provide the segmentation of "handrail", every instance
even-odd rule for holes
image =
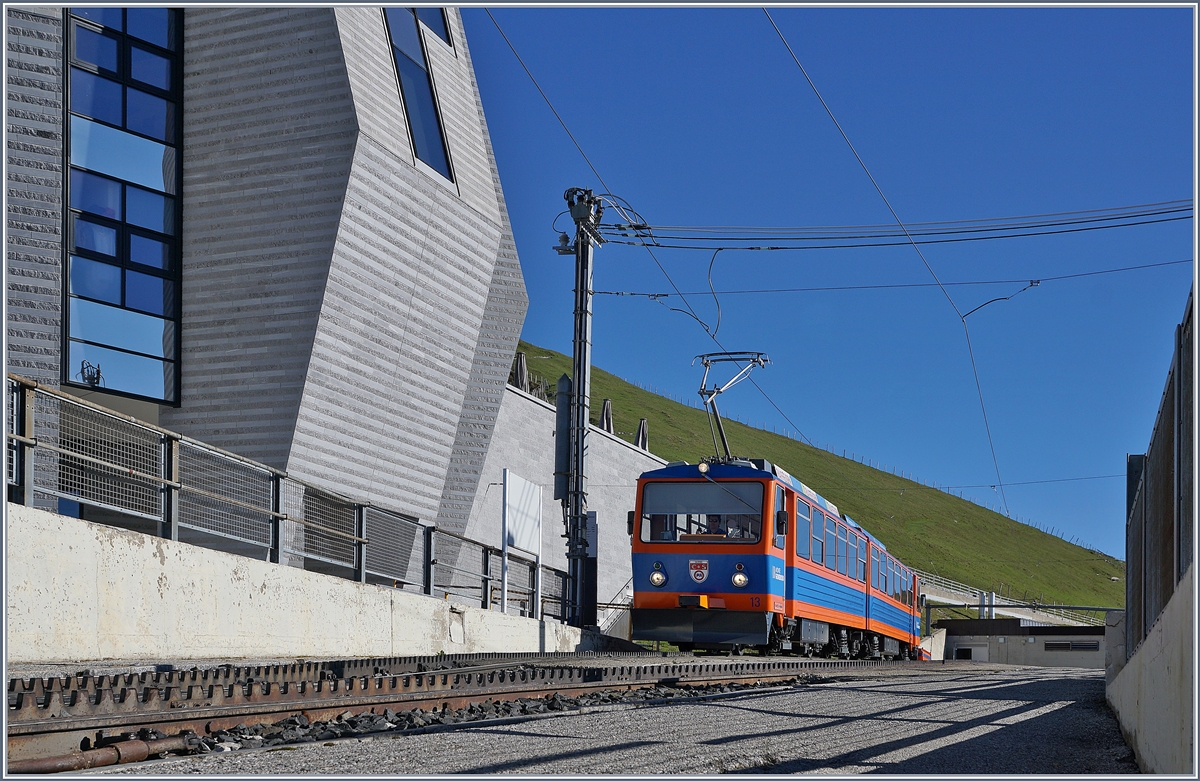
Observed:
[[[500,548],[433,526],[407,514],[354,499],[292,477],[282,471],[9,372],[9,392],[14,404],[12,430],[6,432],[8,458],[15,459],[9,479],[23,491],[25,504],[32,504],[36,493],[67,498],[81,503],[158,519],[164,535],[176,540],[181,525],[269,548],[271,561],[279,561],[283,553],[316,558],[354,570],[354,579],[365,583],[368,574],[395,584],[420,587],[424,594],[463,588],[482,592],[500,577],[491,574],[491,557],[505,555]],[[86,409],[128,428],[103,426],[110,434],[88,432],[79,436],[102,446],[110,460],[61,446],[72,439],[54,444],[33,434],[48,418],[57,429],[63,420],[59,412],[39,412],[33,398],[38,393],[58,400],[60,404]],[[229,522],[270,524],[269,538],[243,526],[233,531],[208,526],[206,520],[180,519],[182,496],[193,495],[219,503]],[[353,519],[353,529],[342,523],[338,528],[284,512],[296,489],[328,502]],[[72,471],[44,486],[37,477],[43,463],[32,456],[38,450],[60,454],[58,460],[45,463],[53,470],[72,459],[112,471],[87,470],[102,477],[98,484],[70,485]],[[354,550],[330,554],[317,550],[295,550],[281,525],[287,521],[350,542]],[[159,495],[158,508],[149,515],[140,507],[127,506],[121,499],[108,499],[115,481],[140,482]],[[482,573],[455,566],[463,562],[441,553],[444,561],[438,564],[438,551],[453,539],[483,552]],[[190,465],[180,475],[181,445],[216,459],[200,471],[203,487],[190,483]],[[241,497],[235,480],[248,469],[264,481],[262,502],[255,496]],[[442,567],[480,581],[478,586],[449,584],[448,590],[434,582],[434,569]],[[556,582],[567,574],[516,554],[508,554],[510,566],[536,568]],[[409,572],[414,565],[418,536],[423,538],[420,557],[425,576],[421,582],[398,576],[400,567]],[[382,560],[374,558],[367,533],[381,545],[396,542],[400,547],[384,549]],[[518,603],[533,592],[514,583],[511,587]],[[563,603],[566,597],[556,593],[543,595],[543,602]],[[407,559],[396,565],[392,550]],[[129,439],[142,431],[154,437]],[[401,529],[412,528],[414,539],[405,542],[409,534]],[[255,515],[236,515],[238,509]]]

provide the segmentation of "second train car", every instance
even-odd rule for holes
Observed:
[[[814,491],[776,465],[764,460],[716,459],[695,464],[676,462],[639,476],[635,510],[630,513],[634,598],[632,610],[633,640],[664,640],[687,650],[758,651],[853,658],[922,658],[918,580],[914,572],[889,554],[884,544]]]

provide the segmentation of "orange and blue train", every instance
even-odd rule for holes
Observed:
[[[696,464],[677,462],[639,476],[635,510],[630,513],[634,597],[632,611],[633,640],[665,640],[685,650],[741,652],[745,650],[847,658],[929,658],[919,645],[921,635],[918,576],[889,553],[884,544],[808,486],[768,460],[713,459]]]

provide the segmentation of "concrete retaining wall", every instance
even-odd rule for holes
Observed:
[[[510,651],[573,651],[582,643],[579,629],[472,608],[402,591],[358,583],[8,504],[7,509],[7,658],[8,664],[120,660],[293,658],[306,659]]]
[[[1194,774],[1193,742],[1194,586],[1194,565],[1178,583],[1173,595],[1137,650],[1109,684],[1106,691],[1107,700],[1118,718],[1127,741],[1134,749],[1142,771],[1155,773]]]

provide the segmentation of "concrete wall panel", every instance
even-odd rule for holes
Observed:
[[[1194,774],[1194,642],[1195,634],[1194,565],[1187,572],[1161,614],[1153,624],[1139,648],[1107,686],[1106,697],[1120,723],[1127,742],[1133,747],[1142,770],[1151,773]]]
[[[184,194],[182,408],[163,410],[162,425],[279,468],[286,464],[354,150],[356,121],[332,9],[266,8],[188,8],[185,14]]]
[[[258,561],[9,504],[8,509],[7,659],[9,664],[127,660],[230,660],[257,658],[307,659],[507,651],[572,651],[581,643],[580,630],[453,604],[446,601]]]
[[[6,7],[6,219],[8,370],[57,388],[60,378],[61,322],[62,153],[63,69],[62,9],[45,7]]]

